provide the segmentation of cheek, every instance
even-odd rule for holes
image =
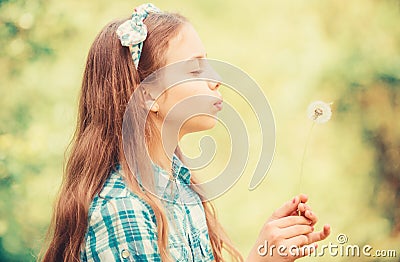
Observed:
[[[211,129],[216,125],[217,120],[215,116],[218,111],[214,105],[215,101],[215,97],[209,88],[207,82],[199,81],[194,81],[181,84],[168,89],[160,100],[160,112],[163,118],[162,122],[174,130],[179,130],[179,126],[184,133],[189,133]]]
[[[167,90],[166,93],[167,95],[168,93],[168,97],[175,98],[174,100],[177,101],[182,100],[189,97],[201,94],[208,94],[210,93],[210,89],[208,87],[207,83],[203,81],[190,81],[172,87]]]
[[[165,117],[168,113],[168,118],[172,117],[181,119],[183,117],[187,118],[200,113],[210,114],[214,114],[213,109],[213,102],[215,98],[212,94],[206,82],[198,81],[193,81],[174,86],[169,89],[162,95],[158,101],[160,106],[160,111]]]
[[[183,83],[170,88],[165,92],[164,99],[165,97],[164,102],[166,106],[170,107],[170,108],[179,103],[189,98],[194,96],[199,93],[198,88],[193,88],[193,84],[192,86],[191,83]]]

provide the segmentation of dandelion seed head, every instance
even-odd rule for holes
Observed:
[[[320,123],[325,123],[330,120],[331,116],[332,116],[331,105],[333,103],[328,103],[321,101],[313,101],[308,107],[307,112],[307,116],[312,120],[317,123],[322,124]]]

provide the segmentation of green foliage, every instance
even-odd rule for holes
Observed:
[[[300,161],[308,124],[305,114],[307,104],[314,100],[334,101],[333,119],[325,125],[315,128],[304,168],[304,188],[312,200],[311,204],[323,223],[330,222],[334,231],[329,241],[335,242],[336,233],[345,232],[353,243],[383,244],[382,248],[398,247],[400,242],[400,165],[400,64],[398,57],[400,50],[400,6],[398,1],[355,0],[351,1],[234,1],[228,4],[222,1],[183,1],[153,2],[162,9],[181,12],[195,25],[208,51],[209,57],[224,60],[240,67],[252,76],[262,87],[273,109],[277,125],[277,151],[268,177],[255,191],[249,192],[247,186],[257,158],[260,134],[257,129],[249,128],[251,149],[248,167],[242,179],[228,192],[216,200],[219,216],[233,240],[245,256],[253,244],[260,228],[271,212],[296,193]],[[34,261],[41,247],[50,218],[52,206],[62,175],[63,155],[74,129],[77,97],[86,54],[96,34],[109,20],[129,15],[129,11],[140,2],[122,1],[112,5],[106,0],[95,1],[1,0],[0,5],[0,88],[0,261]],[[225,154],[215,157],[221,162],[203,173],[218,173],[223,166]],[[221,88],[226,101],[239,104],[241,98]],[[196,136],[183,143],[184,149],[191,152]],[[241,115],[251,128],[255,122],[250,113]],[[218,137],[227,135],[217,130]]]
[[[34,2],[15,0],[13,1],[1,1],[0,6],[0,19],[1,23],[0,32],[0,67],[2,71],[2,76],[0,80],[1,90],[0,102],[2,106],[0,113],[0,242],[0,261],[31,261],[35,259],[46,226],[49,221],[39,221],[33,217],[35,212],[30,212],[32,202],[40,201],[40,198],[30,198],[33,192],[41,190],[39,185],[35,188],[30,188],[30,181],[44,175],[46,169],[53,166],[51,162],[57,161],[59,166],[63,150],[60,146],[54,151],[45,149],[45,139],[38,139],[37,134],[39,129],[43,132],[48,132],[51,125],[47,120],[41,121],[43,115],[46,119],[47,112],[51,111],[55,101],[53,97],[45,92],[49,87],[42,91],[40,86],[47,82],[44,71],[37,70],[34,74],[41,74],[40,84],[32,80],[27,69],[33,69],[38,65],[49,62],[53,63],[55,56],[54,48],[59,42],[58,36],[63,35],[63,28],[69,28],[68,23],[60,23],[59,13],[49,12],[49,1],[38,1]],[[46,26],[46,19],[55,22],[52,26]],[[52,201],[42,203],[49,210]],[[49,215],[49,211],[44,213]]]

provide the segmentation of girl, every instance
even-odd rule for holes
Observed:
[[[218,91],[219,83],[204,81],[182,83],[167,90],[156,99],[144,91],[142,95],[136,96],[130,107],[126,110],[129,99],[145,78],[162,67],[182,60],[205,58],[205,50],[196,32],[187,20],[179,14],[162,12],[150,3],[136,7],[131,19],[111,22],[99,33],[89,51],[80,96],[77,127],[66,167],[65,174],[49,232],[50,242],[42,261],[224,261],[223,248],[237,261],[245,261],[229,239],[217,219],[212,203],[205,201],[196,186],[198,182],[182,161],[182,155],[177,145],[180,138],[188,133],[211,128],[215,125],[215,115],[221,109],[222,99]],[[321,232],[313,232],[317,218],[306,204],[307,196],[300,195],[287,202],[266,221],[246,261],[291,261],[306,254],[293,254],[279,255],[268,252],[262,256],[265,240],[270,245],[296,246],[301,247],[325,239],[331,230],[327,224]],[[198,115],[184,122],[175,138],[168,142],[170,151],[164,150],[160,133],[168,113],[173,112],[173,119],[179,119],[179,113],[172,109],[182,101],[198,95],[208,96],[208,102],[202,104],[202,111],[208,111],[207,114]],[[127,133],[121,132],[125,126],[124,110],[128,112]],[[196,201],[181,202],[184,195]],[[169,177],[166,183],[161,183],[163,177]],[[298,209],[302,212],[300,216],[296,216]]]

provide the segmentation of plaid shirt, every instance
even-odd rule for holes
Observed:
[[[155,215],[151,207],[143,200],[129,190],[123,179],[120,168],[116,172],[111,173],[100,193],[95,196],[90,206],[88,217],[88,227],[80,256],[82,261],[161,261],[160,251],[157,242],[157,228]],[[167,201],[163,201],[168,219],[169,231],[168,246],[171,257],[176,261],[213,261],[214,257],[210,243],[204,210],[199,197],[189,186],[191,173],[174,154],[172,166],[176,182],[166,179],[158,179],[163,176],[168,177],[167,173],[157,165],[153,164],[156,179],[156,189]]]

